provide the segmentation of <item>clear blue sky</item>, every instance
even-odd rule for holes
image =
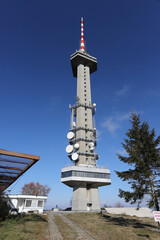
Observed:
[[[121,144],[127,130],[130,126],[129,116],[132,109],[141,114],[141,119],[149,122],[151,128],[155,128],[157,135],[160,135],[160,113],[159,109],[160,97],[160,0],[116,0],[82,1],[25,0],[6,0],[0,2],[0,117],[0,148],[25,153],[39,155],[41,160],[25,173],[16,184],[10,187],[12,193],[18,194],[24,184],[32,181],[47,184],[51,189],[46,206],[48,208],[54,207],[56,204],[62,207],[68,206],[72,195],[72,189],[60,183],[60,170],[70,161],[65,151],[68,142],[66,136],[69,130],[70,112],[68,105],[75,103],[76,89],[76,79],[72,75],[70,56],[79,47],[80,37],[80,16],[84,17],[85,40],[87,44],[87,49],[90,54],[98,59],[98,71],[91,76],[92,94],[92,102],[97,102],[96,123],[98,134],[98,144],[97,151],[100,156],[99,165],[107,165],[111,171],[112,185],[99,188],[101,204],[106,203],[112,205],[118,201],[118,188],[128,189],[128,185],[120,180],[113,170],[122,170],[126,168],[118,159],[115,153],[124,153]]]

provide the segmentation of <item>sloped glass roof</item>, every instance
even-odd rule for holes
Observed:
[[[13,152],[0,149],[0,190],[3,191],[7,188],[14,182],[26,171],[41,158],[38,156],[21,153]]]

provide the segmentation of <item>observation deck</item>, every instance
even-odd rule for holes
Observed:
[[[62,169],[61,174],[61,182],[65,184],[70,187],[74,187],[78,186],[83,183],[84,183],[90,187],[98,187],[102,186],[109,185],[111,184],[111,180],[110,173],[109,169],[106,169],[94,167],[80,166],[69,166]]]

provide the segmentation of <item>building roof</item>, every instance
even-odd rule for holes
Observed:
[[[9,151],[4,150],[0,149],[0,190],[3,191],[6,189],[14,182],[25,172],[39,160],[41,158],[38,156],[21,153]]]
[[[45,201],[48,197],[47,196],[43,196],[29,195],[15,194],[17,195],[13,194],[15,195],[9,195],[7,196],[11,199],[45,199]]]

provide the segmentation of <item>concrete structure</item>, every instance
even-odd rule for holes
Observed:
[[[105,209],[108,213],[115,214],[124,214],[132,216],[143,217],[148,217],[152,218],[154,217],[153,212],[151,209],[143,207],[144,208],[139,208],[137,211],[137,208],[105,208]]]
[[[19,213],[43,213],[44,205],[45,201],[47,200],[47,196],[43,196],[25,195],[8,195],[8,197],[10,200],[12,204],[12,208],[14,206],[15,209],[17,209]]]
[[[72,207],[72,211],[100,211],[100,203],[99,198],[98,187],[106,185],[111,184],[110,172],[106,167],[100,168],[97,167],[98,154],[95,151],[97,137],[96,135],[95,118],[96,104],[92,104],[91,97],[90,74],[97,70],[97,59],[88,54],[85,50],[84,42],[83,23],[83,17],[81,20],[81,43],[80,50],[75,52],[70,58],[72,67],[73,76],[77,78],[77,91],[76,104],[72,106],[70,104],[71,114],[71,123],[70,130],[67,136],[70,144],[66,148],[68,155],[72,162],[72,166],[68,166],[62,169],[61,174],[61,182],[73,188]]]

